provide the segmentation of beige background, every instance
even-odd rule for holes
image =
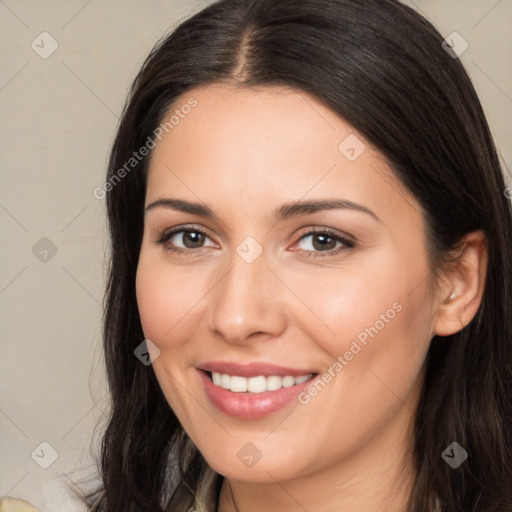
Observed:
[[[204,0],[130,1],[99,0],[67,1],[0,1],[0,142],[2,154],[0,195],[1,255],[0,276],[1,354],[0,363],[0,494],[26,498],[45,512],[83,510],[67,493],[63,484],[68,478],[76,481],[90,462],[89,448],[94,426],[107,404],[101,363],[100,324],[107,242],[104,215],[104,202],[93,197],[93,189],[103,183],[107,156],[127,89],[143,60],[158,38],[175,23],[206,5]],[[512,38],[509,26],[512,15],[512,0],[406,0],[436,24],[445,37],[457,30],[470,45],[462,57],[479,93],[504,162],[512,163]],[[44,60],[30,45],[45,30],[58,42],[58,49]],[[52,448],[59,457],[45,470],[39,465],[51,462]],[[45,39],[45,50],[51,48],[49,39]]]

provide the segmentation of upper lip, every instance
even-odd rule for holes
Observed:
[[[197,369],[209,372],[216,372],[224,374],[246,377],[247,378],[259,376],[293,376],[295,377],[317,373],[309,369],[299,369],[280,366],[265,362],[253,362],[244,364],[225,361],[216,361],[199,365]]]

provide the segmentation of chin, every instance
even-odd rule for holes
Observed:
[[[261,450],[249,441],[232,441],[229,445],[219,446],[219,450],[212,450],[211,447],[201,451],[206,461],[214,471],[233,480],[257,483],[272,483],[289,480],[305,475],[310,472],[305,469],[309,465],[304,461],[298,460],[297,453],[289,452],[285,453],[271,446],[266,447],[260,442]]]

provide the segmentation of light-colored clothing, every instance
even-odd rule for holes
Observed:
[[[22,499],[9,497],[5,497],[0,499],[0,512],[38,512],[38,509],[28,502]]]

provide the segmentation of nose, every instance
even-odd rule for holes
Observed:
[[[257,338],[266,336],[272,338],[280,336],[286,327],[287,317],[285,304],[286,298],[285,288],[268,264],[264,251],[256,260],[249,263],[236,253],[233,254],[230,268],[209,295],[210,299],[208,322],[209,329],[214,335],[222,337],[228,344],[244,344]]]

